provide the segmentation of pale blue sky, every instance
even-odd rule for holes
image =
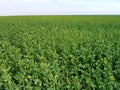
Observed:
[[[78,15],[85,14],[120,14],[120,0],[0,0],[0,15],[44,15],[59,14],[57,15],[62,14],[80,14]]]

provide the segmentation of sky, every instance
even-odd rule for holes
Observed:
[[[120,0],[0,0],[0,16],[13,15],[76,15],[93,14],[115,14],[120,15]]]

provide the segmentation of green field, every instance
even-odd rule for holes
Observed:
[[[0,90],[120,90],[120,16],[12,16],[10,17],[0,17]]]

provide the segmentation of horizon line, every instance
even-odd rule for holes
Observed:
[[[100,16],[98,15],[103,16],[113,16],[111,15],[116,16],[120,16],[120,14],[12,14],[14,15],[10,14],[12,15],[0,15],[0,17],[3,16]]]

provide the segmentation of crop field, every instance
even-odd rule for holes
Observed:
[[[8,16],[0,17],[0,90],[120,90],[120,16]]]

